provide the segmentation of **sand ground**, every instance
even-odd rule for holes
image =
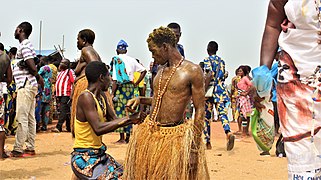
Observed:
[[[212,143],[213,149],[206,151],[207,162],[211,179],[287,179],[287,162],[286,158],[281,158],[275,157],[275,147],[271,151],[271,157],[260,157],[259,152],[252,137],[243,138],[237,136],[234,149],[228,153],[225,149],[226,142],[224,133],[220,122],[214,122],[212,125]],[[9,158],[4,160],[0,160],[0,179],[48,179],[52,180],[59,179],[59,180],[70,179],[72,172],[70,166],[70,154],[72,150],[73,141],[69,133],[52,133],[48,131],[47,133],[38,133],[36,137],[36,155],[31,157],[17,158]],[[118,134],[112,133],[104,136],[104,142],[108,147],[108,151],[118,162],[123,163],[127,145],[117,145],[112,143],[118,140]],[[6,150],[11,151],[14,143],[14,137],[8,137],[6,140]],[[237,130],[237,123],[231,123],[231,129]]]

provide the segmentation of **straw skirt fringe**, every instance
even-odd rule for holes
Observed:
[[[143,124],[138,126],[130,140],[125,161],[124,170],[125,168],[124,179],[131,180],[151,180],[168,179],[172,180],[179,179],[179,180],[196,179],[200,180],[209,179],[208,169],[206,164],[204,146],[201,140],[201,148],[197,150],[193,150],[192,147],[194,136],[192,125],[186,123],[173,127],[160,127],[148,125],[148,117]],[[198,164],[193,168],[197,169],[191,175],[190,154],[195,152],[198,156]]]
[[[71,118],[70,122],[71,124],[70,126],[73,133],[74,131],[74,121],[76,114],[76,110],[78,98],[81,93],[88,87],[88,82],[86,77],[84,76],[83,76],[75,83],[73,89],[74,87],[72,99],[71,114]]]

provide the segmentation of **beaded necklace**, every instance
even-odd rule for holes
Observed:
[[[94,93],[93,93],[87,89],[88,92],[92,94],[93,97],[97,100],[100,107],[103,113],[104,118],[106,115],[106,108],[103,102],[102,103],[103,99],[102,95],[100,95],[100,98],[96,97]]]
[[[164,67],[163,69],[161,69],[159,82],[158,85],[158,92],[157,94],[155,106],[150,119],[152,120],[150,121],[156,122],[156,118],[160,109],[161,104],[163,95],[164,95],[169,83],[169,82],[179,66],[180,66],[184,59],[184,57],[182,57],[178,64],[174,66],[169,76],[166,81],[164,86],[162,90],[161,89],[162,79]]]

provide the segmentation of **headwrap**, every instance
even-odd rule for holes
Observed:
[[[117,50],[126,50],[128,46],[128,45],[124,40],[120,40],[117,45]]]

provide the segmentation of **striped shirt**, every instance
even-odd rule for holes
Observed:
[[[72,84],[73,84],[75,78],[75,74],[73,70],[70,69],[68,74],[68,69],[65,70],[58,73],[55,89],[56,87],[56,95],[57,97],[62,96],[70,96],[72,88]]]
[[[32,59],[37,56],[36,55],[34,48],[30,41],[28,39],[24,39],[20,44],[18,48],[16,56],[17,62],[13,66],[13,75],[16,85],[17,89],[18,89],[24,86],[26,80],[28,80],[32,86],[38,86],[37,81],[34,75],[31,74],[27,69],[19,68],[17,64],[18,64],[19,61],[24,60],[24,61],[28,59]]]

